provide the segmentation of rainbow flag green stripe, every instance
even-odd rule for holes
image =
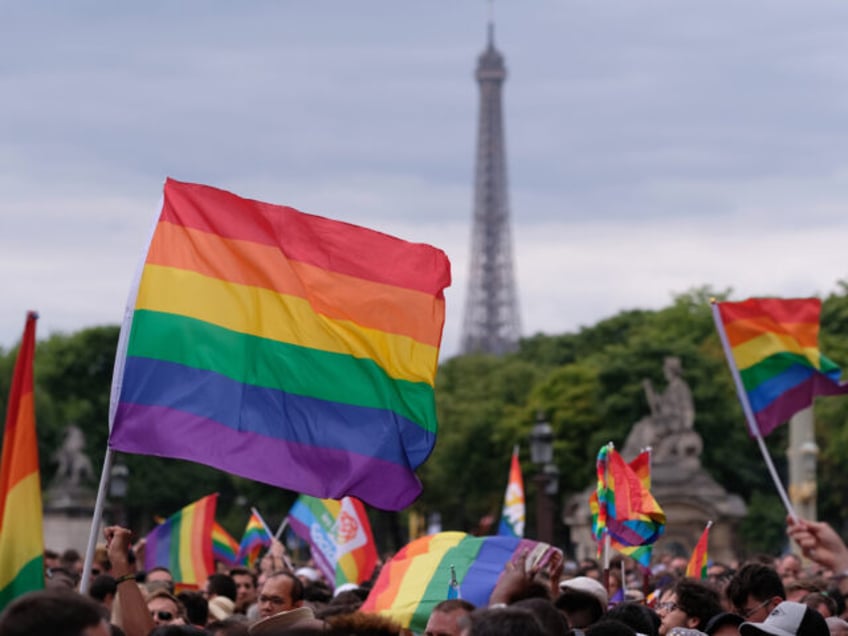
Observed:
[[[168,567],[175,581],[190,586],[200,586],[214,570],[214,563],[212,545],[212,535],[217,497],[217,492],[189,504],[152,530],[146,537],[145,569],[149,570],[157,566]]]
[[[213,372],[244,384],[278,390],[286,393],[370,408],[389,409],[433,433],[437,429],[432,387],[426,384],[392,379],[373,361],[289,344],[224,329],[208,323],[183,316],[147,311],[136,311],[127,354],[132,357],[168,361],[189,367]],[[215,348],[192,347],[191,342],[216,342]]]

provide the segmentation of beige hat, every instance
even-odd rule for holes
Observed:
[[[602,611],[606,611],[608,604],[608,595],[603,585],[595,579],[583,576],[579,576],[573,578],[560,580],[559,587],[563,594],[576,593],[592,597],[594,597],[601,606]]]
[[[222,621],[229,617],[234,613],[235,605],[234,601],[224,596],[218,595],[209,600],[208,605],[209,613],[215,620]]]
[[[310,627],[321,628],[325,627],[325,623],[315,617],[312,607],[302,606],[295,609],[281,612],[258,621],[249,627],[249,634],[274,634],[281,630],[293,627]]]

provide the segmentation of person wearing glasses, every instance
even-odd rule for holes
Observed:
[[[697,580],[688,578],[677,581],[666,599],[656,605],[656,610],[660,618],[659,636],[666,636],[670,634],[673,628],[683,628],[702,631],[708,622],[713,616],[722,612],[719,593],[712,586]]]
[[[147,606],[155,626],[168,625],[181,625],[186,624],[183,614],[181,604],[178,599],[164,589],[157,589],[147,597]]]
[[[786,592],[780,576],[775,568],[756,562],[744,564],[730,581],[726,589],[726,596],[733,607],[735,613],[741,616],[748,622],[759,623],[763,622],[777,605],[786,599]]]
[[[269,575],[262,585],[258,601],[259,612],[260,618],[266,618],[284,611],[288,611],[299,607],[303,604],[304,588],[301,580],[290,571],[278,571]]]

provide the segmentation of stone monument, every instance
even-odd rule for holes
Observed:
[[[714,522],[710,532],[709,554],[713,560],[728,561],[735,557],[736,532],[739,520],[747,514],[745,504],[738,495],[730,494],[702,468],[700,458],[704,442],[695,429],[695,409],[690,388],[684,379],[681,361],[676,357],[667,357],[664,361],[665,389],[659,394],[648,379],[642,380],[650,413],[634,424],[620,453],[628,462],[644,449],[651,448],[652,454],[651,492],[666,514],[667,520],[664,534],[655,545],[655,554],[667,552],[688,558],[708,521]],[[595,487],[594,483],[583,492],[570,498],[565,505],[564,521],[570,528],[576,558],[592,558],[597,555],[597,545],[591,531],[591,515],[587,499]]]
[[[95,506],[94,473],[91,462],[85,453],[85,437],[83,431],[72,422],[66,429],[64,441],[52,458],[58,465],[56,474],[45,492],[44,501],[44,539],[46,547],[60,552],[68,548],[73,548],[83,553],[86,548]]]

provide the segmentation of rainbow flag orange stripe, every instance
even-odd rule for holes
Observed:
[[[243,565],[251,569],[254,568],[261,555],[263,549],[268,548],[271,544],[271,539],[268,535],[262,522],[255,513],[252,512],[245,529],[239,546],[236,562]]]
[[[215,512],[218,494],[214,493],[188,505],[167,519],[146,536],[145,568],[168,567],[175,581],[187,586],[201,586],[214,570],[214,564],[212,544],[212,531],[215,520]]]
[[[434,448],[437,427],[434,385],[445,313],[444,289],[450,282],[450,265],[444,252],[428,245],[414,244],[365,228],[299,212],[292,208],[244,199],[221,189],[169,180],[165,183],[164,200],[122,333],[111,403],[114,421],[109,444],[115,450],[185,459],[211,465],[227,472],[321,498],[340,498],[350,494],[383,509],[402,510],[420,494],[421,484],[414,472]]]
[[[9,397],[0,464],[0,609],[21,594],[44,587],[43,553],[44,549],[42,507],[38,453],[35,423],[33,370],[36,339],[35,334],[37,313],[28,312],[23,336],[16,362]]]

